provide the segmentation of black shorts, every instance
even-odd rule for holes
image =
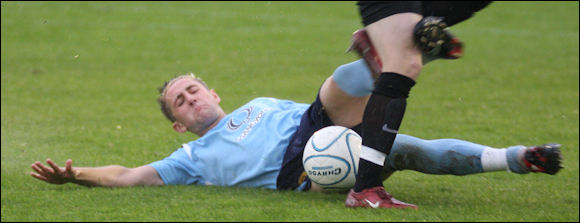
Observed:
[[[300,125],[292,137],[284,155],[283,162],[280,172],[277,178],[277,189],[282,190],[294,190],[300,187],[299,190],[305,191],[310,189],[311,185],[311,181],[307,176],[303,166],[302,160],[304,147],[313,133],[318,130],[328,126],[334,125],[326,113],[318,95],[317,95],[316,99],[305,112],[301,119]],[[360,124],[350,129],[352,129],[360,135]]]
[[[359,1],[358,3],[360,16],[361,14],[362,23],[366,26],[379,20],[395,14],[409,12],[419,14],[425,17],[432,16],[444,17],[444,22],[449,26],[456,24],[469,18],[476,12],[482,9],[491,3],[491,1]]]

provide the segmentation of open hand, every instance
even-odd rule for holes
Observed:
[[[72,160],[69,159],[67,160],[64,168],[57,166],[52,160],[48,159],[46,161],[50,166],[50,168],[37,161],[31,165],[32,169],[36,172],[30,172],[31,176],[37,179],[53,184],[62,184],[74,181],[75,177],[72,166]]]

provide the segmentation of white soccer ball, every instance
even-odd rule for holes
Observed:
[[[349,189],[353,187],[356,180],[355,175],[357,174],[359,159],[362,143],[362,138],[354,131],[348,128],[340,126],[329,126],[316,131],[310,138],[305,147],[303,155],[303,165],[306,172],[312,183],[317,185],[324,189]]]

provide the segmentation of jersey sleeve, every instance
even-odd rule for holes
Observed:
[[[169,156],[161,160],[148,164],[156,170],[166,185],[193,184],[200,183],[200,177],[199,170],[195,169],[194,163],[185,148],[180,148],[173,153]]]

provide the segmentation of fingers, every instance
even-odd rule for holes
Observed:
[[[29,174],[33,177],[39,180],[45,181],[45,182],[53,184],[65,184],[72,175],[68,175],[68,171],[72,173],[72,160],[67,160],[66,165],[67,170],[58,166],[52,160],[48,159],[46,161],[50,167],[48,167],[37,161],[30,166],[36,173],[32,172]]]
[[[66,161],[65,168],[66,172],[70,175],[68,176],[74,176],[72,169],[72,161],[73,160],[69,159]]]
[[[41,163],[39,161],[35,161],[37,162],[33,163],[31,167],[37,172],[42,175],[45,176],[53,173],[53,170],[45,166]]]
[[[43,169],[39,167],[39,165],[43,165],[39,162],[37,161],[31,165],[31,168],[37,172],[37,173],[41,173],[41,174],[45,171],[41,170]]]
[[[54,170],[53,173],[57,175],[62,175],[62,172],[59,166],[55,164],[52,160],[48,159],[46,161],[52,168]]]
[[[36,173],[32,172],[30,172],[30,175],[35,178],[46,182],[49,182],[49,180],[45,177]]]
[[[31,172],[30,171],[30,175],[35,178],[44,181],[49,182],[49,179],[46,177],[53,173],[48,169],[50,168],[45,167],[43,164],[38,161],[37,161],[31,165],[31,168],[37,173]]]

